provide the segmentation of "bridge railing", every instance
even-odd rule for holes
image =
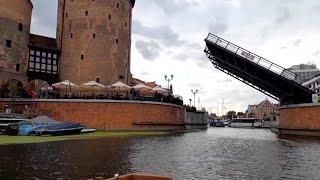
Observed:
[[[295,73],[288,70],[272,62],[253,53],[234,44],[217,36],[213,34],[209,33],[208,38],[207,36],[206,40],[213,44],[215,44],[227,50],[240,56],[265,68],[277,74],[290,80],[294,80],[295,79],[297,75]]]

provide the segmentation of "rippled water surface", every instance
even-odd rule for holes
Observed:
[[[255,129],[211,128],[206,131],[172,135],[168,136],[119,138],[108,138],[92,140],[83,140],[59,142],[36,144],[16,145],[0,146],[0,179],[55,179],[59,178],[68,179],[85,179],[95,177],[111,177],[116,173],[145,172],[172,176],[176,179],[320,179],[320,138],[284,137],[279,138],[268,130]]]

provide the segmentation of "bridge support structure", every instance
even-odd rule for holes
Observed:
[[[210,33],[205,40],[206,44],[206,47],[204,51],[214,67],[263,93],[279,101],[281,105],[308,103],[312,103],[312,95],[314,92],[293,81],[297,76],[296,74],[274,63],[251,52],[219,37]]]

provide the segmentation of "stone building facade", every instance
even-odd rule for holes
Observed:
[[[320,75],[318,75],[314,77],[308,81],[303,83],[302,85],[308,88],[318,94],[320,94]]]
[[[28,61],[28,57],[29,47],[28,49],[30,29],[31,18],[33,6],[30,0],[1,0],[0,3],[0,84],[2,88],[7,84],[9,80],[17,80],[25,86],[28,81],[27,75]]]
[[[58,0],[57,40],[59,49],[61,49],[60,76],[63,80],[67,79],[77,84],[81,84],[91,81],[96,81],[100,83],[109,85],[118,81],[130,84],[130,64],[132,9],[135,1],[125,0]]]
[[[31,21],[33,5],[30,0],[0,0],[0,7],[0,97],[4,97],[2,92],[9,88],[8,84],[14,80],[19,83],[20,90],[28,89],[30,81],[44,80],[50,84],[58,82],[61,80],[69,80],[77,84],[81,84],[91,81],[96,81],[105,85],[109,85],[115,82],[120,81],[130,85],[131,74],[130,68],[132,9],[136,0],[58,0],[57,25],[57,38],[52,38],[30,34]]]
[[[277,105],[276,105],[272,103],[267,99],[256,105],[250,105],[249,104],[248,109],[246,112],[246,116],[250,118],[255,118],[261,120],[274,120],[274,118],[278,113],[278,109]]]

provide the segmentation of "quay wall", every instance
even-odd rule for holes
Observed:
[[[38,99],[36,100],[18,100],[12,103],[12,102],[4,100],[0,100],[0,106],[3,110],[6,105],[13,104],[16,112],[25,114],[26,115],[45,115],[63,122],[78,122],[90,128],[122,130],[137,129],[158,129],[171,130],[183,129],[185,126],[185,107],[170,104],[154,102],[134,101],[99,100],[42,100]]]
[[[278,132],[280,134],[306,135],[316,136],[320,136],[320,103],[309,103],[307,104],[301,104],[293,105],[281,106],[279,109],[279,118],[277,126]]]
[[[207,129],[208,121],[207,123],[208,116],[207,112],[203,111],[200,111],[196,112],[186,112],[186,129],[190,129],[188,130],[195,129]]]

